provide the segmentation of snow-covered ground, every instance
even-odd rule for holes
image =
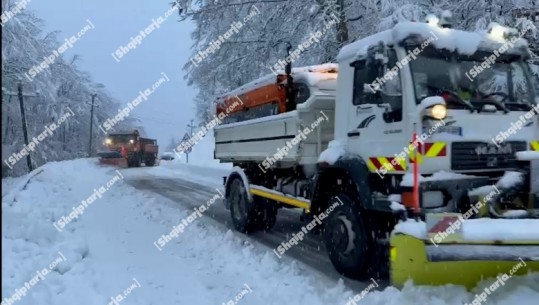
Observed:
[[[135,189],[123,180],[128,175],[144,174],[148,169],[133,169],[117,172],[109,167],[99,167],[94,159],[81,159],[72,161],[52,162],[26,176],[2,180],[2,292],[3,304],[12,304],[5,299],[26,290],[13,304],[30,305],[82,304],[243,304],[247,305],[268,304],[346,304],[352,296],[362,291],[352,291],[340,281],[330,280],[320,273],[312,272],[301,263],[293,263],[287,259],[279,260],[270,249],[253,242],[246,236],[216,227],[205,217],[196,219],[180,234],[158,250],[154,243],[193,212],[164,197]],[[472,301],[475,293],[492,282],[487,280],[471,293],[458,286],[430,287],[417,287],[409,284],[401,290],[391,287],[368,293],[358,304],[399,304],[459,305]],[[485,304],[533,304],[539,297],[539,274],[512,279],[489,296]],[[153,174],[165,177],[183,176],[203,184],[218,187],[224,169],[205,168],[170,162],[151,169]],[[67,220],[76,209],[79,218]]]

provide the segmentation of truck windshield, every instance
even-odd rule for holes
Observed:
[[[459,55],[455,53],[428,47],[410,62],[414,84],[417,103],[427,96],[443,96],[446,100],[450,109],[481,108],[487,103],[505,111],[520,110],[529,110],[533,102],[533,90],[527,65],[517,55],[503,55],[494,59],[493,53],[478,52],[471,56]],[[495,60],[489,60],[489,55]]]
[[[110,135],[109,138],[111,139],[113,143],[127,143],[131,140],[134,140],[134,136],[133,135],[125,134],[117,134],[115,135]]]

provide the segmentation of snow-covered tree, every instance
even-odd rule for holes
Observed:
[[[44,58],[51,55],[60,45],[57,32],[43,33],[43,21],[27,10],[23,10],[6,22],[2,28],[2,151],[2,160],[6,160],[14,153],[19,153],[24,147],[20,108],[18,98],[12,94],[17,92],[18,82],[22,83],[24,93],[38,95],[34,97],[24,97],[25,114],[30,141],[45,131],[46,127],[62,118],[67,118],[54,132],[39,143],[31,154],[34,168],[48,161],[59,160],[87,156],[90,133],[90,103],[92,94],[97,94],[93,120],[94,126],[92,134],[93,147],[97,148],[104,136],[98,125],[116,113],[119,106],[102,85],[94,82],[88,73],[81,71],[77,66],[80,57],[58,58],[48,67],[31,80],[27,77],[29,69],[42,63]],[[20,159],[10,170],[3,162],[3,175],[10,174],[18,175],[27,171],[26,162]],[[119,125],[131,126],[134,120],[128,118]],[[9,11],[17,3],[2,8]]]
[[[391,28],[395,23],[402,21],[424,21],[426,16],[431,13],[439,15],[446,10],[452,11],[454,28],[476,31],[486,30],[492,21],[521,30],[531,24],[535,25],[526,35],[532,52],[537,56],[539,43],[539,0],[360,0],[296,0],[292,1],[278,0],[231,0],[227,1],[177,0],[183,9],[180,14],[180,20],[191,18],[197,27],[192,34],[193,43],[192,59],[186,63],[184,67],[188,84],[198,89],[198,95],[194,102],[197,110],[198,119],[202,121],[212,113],[213,103],[216,97],[263,75],[271,73],[269,67],[285,56],[287,43],[296,46],[313,32],[324,28],[326,24],[332,23],[318,43],[308,48],[293,65],[297,66],[316,64],[335,60],[338,51],[343,45],[385,29]],[[234,24],[240,21],[244,26],[222,42],[219,48],[209,49]],[[244,23],[245,16],[253,17]]]

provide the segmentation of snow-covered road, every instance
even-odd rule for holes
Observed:
[[[243,304],[247,305],[278,304],[347,304],[348,298],[364,289],[365,283],[340,280],[331,268],[322,248],[313,240],[298,248],[280,259],[273,254],[272,248],[298,227],[295,213],[283,213],[274,232],[267,234],[260,233],[249,237],[231,231],[227,222],[229,217],[218,201],[203,216],[187,226],[184,232],[158,250],[153,243],[193,212],[192,207],[201,205],[219,192],[221,171],[215,170],[162,165],[154,168],[127,169],[119,173],[107,167],[96,166],[93,159],[46,163],[42,172],[28,181],[29,176],[2,180],[3,277],[2,290],[3,304],[104,304]],[[367,295],[359,304],[407,304],[460,305],[474,298],[461,287],[417,287],[409,285],[401,291],[391,287]],[[539,275],[532,275],[513,279],[490,296],[485,304],[530,304],[539,297]],[[54,262],[60,254],[65,258],[47,274],[32,280],[36,273]],[[68,216],[80,207],[82,199],[87,202],[76,218],[69,221]],[[102,186],[106,187],[96,200],[89,200]],[[149,175],[157,176],[154,180],[143,179]],[[62,218],[65,224],[57,225]]]
[[[184,178],[177,177],[162,178],[166,171],[156,168],[147,168],[138,170],[136,174],[124,172],[128,183],[141,190],[147,190],[166,197],[187,209],[192,209],[199,206],[217,193],[216,189],[206,185],[213,182],[215,187],[220,181],[221,177],[217,177],[212,181],[208,181],[204,184],[189,181]],[[317,272],[328,277],[335,282],[342,278],[332,266],[320,237],[315,235],[307,235],[305,239],[297,246],[286,252],[285,256],[294,261],[298,261],[312,268],[311,272]],[[278,247],[281,242],[289,240],[293,233],[299,232],[303,223],[299,221],[300,212],[296,210],[280,209],[276,226],[269,232],[257,232],[249,235],[249,240],[265,246],[270,251]],[[232,226],[230,218],[230,212],[224,208],[224,204],[220,200],[202,215],[213,220],[213,225],[225,234],[230,229],[235,235],[241,238],[246,237],[235,232]],[[351,280],[344,278],[344,284],[354,290],[360,291],[370,284]],[[380,282],[380,286],[386,286],[387,282]],[[209,175],[205,179],[210,180],[213,176]],[[147,172],[141,176],[140,172]]]

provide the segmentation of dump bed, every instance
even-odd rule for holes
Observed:
[[[298,164],[316,164],[319,155],[333,138],[334,130],[334,118],[335,96],[327,92],[323,93],[313,93],[305,103],[298,105],[297,110],[250,120],[217,126],[214,130],[215,142],[215,148],[214,157],[222,162],[237,162],[253,161],[262,163],[267,158],[273,157],[283,165]]]
[[[294,68],[290,78],[284,75],[262,77],[233,91],[218,99],[217,112],[220,116],[225,115],[224,124],[218,126],[214,129],[215,141],[214,157],[222,162],[242,163],[252,161],[279,167],[286,167],[298,164],[316,164],[319,155],[333,138],[334,128],[335,93],[338,66],[334,64],[322,64],[324,65]],[[285,95],[290,90],[292,95]],[[292,85],[289,79],[293,79]]]
[[[146,153],[158,153],[158,147],[157,142],[155,139],[143,138],[139,138],[141,149]]]

